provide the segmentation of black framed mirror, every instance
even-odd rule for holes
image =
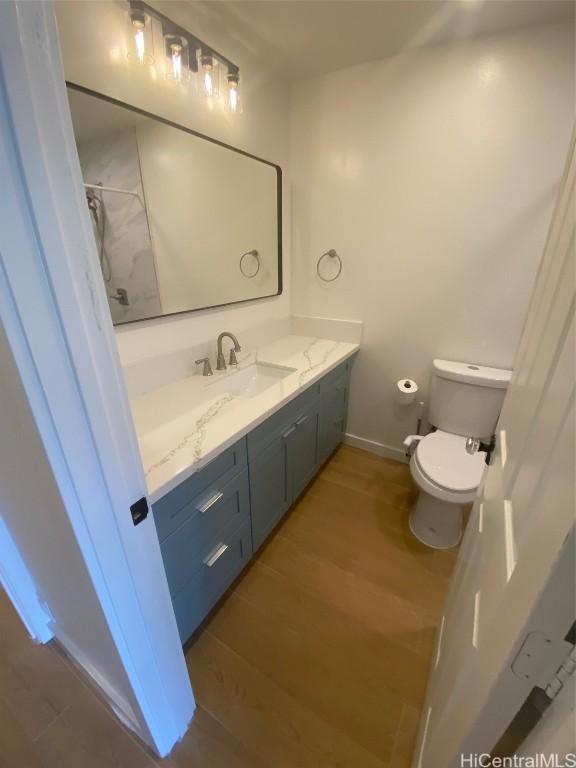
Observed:
[[[84,184],[113,322],[120,324],[280,295],[282,291],[282,174],[279,166],[150,113],[72,83],[66,85]]]

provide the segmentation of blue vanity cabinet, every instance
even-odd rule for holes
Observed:
[[[342,440],[345,429],[351,360],[340,365],[256,427],[244,438],[225,450],[205,467],[188,478],[153,505],[153,512],[181,641],[186,642],[248,562],[322,465]]]

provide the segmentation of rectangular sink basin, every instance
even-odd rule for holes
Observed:
[[[260,363],[254,363],[208,383],[207,388],[212,392],[250,398],[257,396],[296,371],[297,369],[289,367]]]

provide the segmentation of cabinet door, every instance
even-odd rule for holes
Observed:
[[[256,550],[289,507],[291,499],[288,480],[287,461],[288,442],[294,431],[292,426],[270,444],[256,457],[252,459],[249,465],[251,504],[253,549]]]
[[[288,457],[289,495],[293,501],[301,493],[317,471],[319,464],[318,437],[319,431],[319,406],[316,404],[306,410],[294,423],[295,428],[288,440]]]
[[[320,408],[319,441],[319,462],[325,461],[333,452],[342,441],[345,432],[348,389],[348,375],[345,374],[332,384],[322,396]]]

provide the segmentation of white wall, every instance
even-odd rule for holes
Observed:
[[[176,85],[159,78],[154,81],[148,72],[130,63],[125,55],[126,23],[126,4],[123,0],[80,2],[55,2],[63,60],[67,79],[155,113],[280,165],[284,172],[284,291],[281,296],[257,301],[218,311],[201,311],[173,318],[148,321],[118,328],[117,338],[123,363],[129,363],[158,354],[185,348],[196,342],[211,339],[224,329],[240,332],[246,328],[288,316],[290,312],[290,276],[288,228],[287,224],[289,135],[289,86],[267,76],[265,63],[257,60],[251,50],[252,41],[242,39],[234,30],[224,29],[208,15],[210,8],[192,3],[171,2],[155,3],[164,13],[222,52],[240,66],[243,112],[236,116],[209,109],[200,96],[194,99]]]
[[[344,70],[298,85],[293,96],[292,132],[293,224],[293,305],[295,313],[364,320],[364,344],[354,368],[348,431],[367,440],[397,448],[415,425],[416,411],[397,409],[392,400],[393,383],[401,377],[415,378],[426,390],[431,358],[438,357],[511,367],[562,170],[574,115],[573,31],[554,25],[432,48]],[[328,286],[315,277],[316,258],[328,248],[336,248],[345,262],[341,278]]]
[[[125,713],[135,710],[136,704],[104,615],[54,480],[3,329],[0,324],[0,434],[4,439],[0,440],[0,514],[31,576],[40,600],[48,606],[53,619],[52,629],[59,640],[116,701],[123,700]]]

